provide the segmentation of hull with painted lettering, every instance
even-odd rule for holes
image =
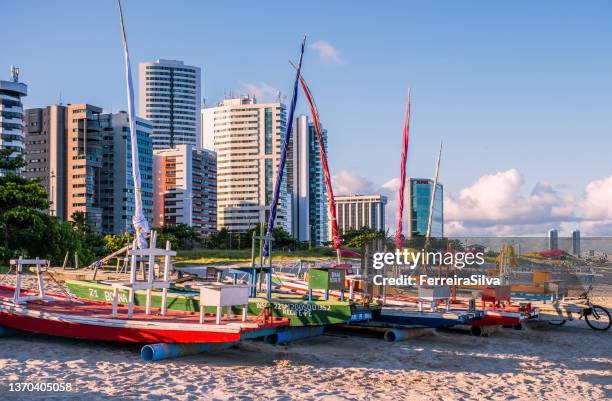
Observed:
[[[371,319],[381,308],[376,305],[363,305],[352,302],[333,299],[327,300],[314,300],[310,303],[303,295],[280,294],[274,294],[272,302],[263,297],[249,298],[248,311],[249,316],[258,316],[265,307],[272,306],[272,317],[283,318],[288,318],[291,326],[316,326],[346,323],[354,321],[362,321]],[[83,280],[67,280],[66,284],[71,294],[78,298],[110,303],[112,299],[112,290],[111,285],[103,282]],[[172,288],[168,294],[167,309],[190,312],[199,312],[199,294],[187,288]],[[146,299],[146,291],[136,291],[135,296],[135,305],[145,305]],[[153,291],[152,300],[152,307],[158,309],[161,305],[161,291]],[[119,304],[127,304],[127,291],[119,291]],[[205,307],[206,312],[215,313],[215,307]],[[233,313],[240,313],[237,308]]]
[[[60,295],[47,293],[44,300],[34,298],[17,303],[14,300],[14,287],[0,286],[0,326],[22,331],[53,336],[79,339],[103,341],[145,343],[227,343],[275,334],[278,329],[288,325],[288,320],[273,318],[263,323],[254,317],[243,320],[240,315],[225,317],[219,325],[215,316],[168,310],[165,315],[146,314],[143,307],[135,307],[132,316],[128,316],[127,307],[120,307],[115,315],[111,304],[86,300],[76,300]],[[37,291],[25,290],[23,294],[36,295]]]

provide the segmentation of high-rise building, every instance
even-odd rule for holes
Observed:
[[[66,175],[67,163],[66,156],[67,146],[66,139],[67,135],[66,128],[66,107],[62,105],[52,105],[44,108],[27,109],[25,113],[25,156],[26,166],[23,173],[24,177],[37,180],[45,189],[49,196],[50,214],[63,220],[67,220],[66,209]]]
[[[50,214],[69,221],[75,212],[83,212],[87,222],[96,232],[118,234],[132,230],[132,217],[134,213],[134,187],[132,171],[131,140],[127,113],[103,114],[102,109],[88,104],[58,105],[25,110],[25,155],[26,165],[23,176],[39,181],[49,194]],[[152,123],[137,117],[136,130],[138,143],[143,209],[145,215],[151,222],[153,209],[152,144],[150,137],[153,129]]]
[[[292,236],[300,241],[309,241],[317,245],[328,241],[327,201],[323,170],[318,142],[316,136],[314,124],[309,121],[306,115],[297,116],[293,129],[293,134],[290,141],[287,168],[288,189],[292,199]],[[327,150],[327,130],[322,130],[321,134],[325,150]]]
[[[100,120],[101,108],[87,104],[73,104],[67,105],[66,116],[67,142],[66,163],[67,167],[66,196],[66,218],[72,221],[74,213],[83,212],[87,223],[94,231],[102,232],[101,175],[103,151],[103,138]]]
[[[119,234],[126,232],[133,232],[133,226],[132,219],[135,207],[134,192],[134,183],[132,173],[131,137],[129,129],[129,119],[126,111],[112,114],[100,114],[100,124],[102,129],[103,141],[102,167],[100,181],[102,217],[102,231],[106,233]],[[153,152],[151,136],[153,129],[153,124],[144,119],[136,117],[136,133],[138,148],[139,167],[141,176],[141,196],[144,215],[151,224],[153,215]]]
[[[144,62],[139,64],[139,115],[152,122],[155,127],[152,137],[154,149],[170,148],[180,144],[188,144],[200,147],[201,72],[201,68],[185,65],[182,61],[161,59],[154,62]]]
[[[154,226],[158,227],[167,224],[185,224],[194,228],[200,235],[204,237],[215,232],[217,225],[217,189],[216,185],[217,173],[217,159],[214,151],[194,147],[190,145],[178,145],[174,148],[154,150]]]
[[[558,230],[553,228],[548,231],[548,246],[549,250],[555,250],[559,249],[558,236]]]
[[[576,229],[577,230],[572,231],[572,254],[577,257],[580,257],[581,253],[581,237],[580,230]]]
[[[366,227],[378,231],[385,229],[385,206],[387,203],[387,197],[382,195],[351,195],[349,196],[336,196],[335,198],[338,229],[340,234],[344,234],[350,230],[357,230]],[[331,230],[328,237],[331,241]]]
[[[407,198],[409,201],[409,213],[407,234],[409,239],[417,236],[426,236],[429,219],[429,215],[433,185],[433,180],[429,179],[415,178],[410,178],[407,194]],[[443,205],[443,185],[438,182],[434,202],[431,232],[431,237],[444,237]]]
[[[25,146],[24,141],[25,134],[23,130],[24,122],[24,112],[21,98],[27,95],[27,88],[26,84],[19,82],[19,69],[15,67],[11,66],[11,81],[0,80],[0,149],[7,149],[11,150],[10,159],[23,154]],[[6,171],[0,170],[0,176],[6,174]],[[16,172],[21,173],[21,171]]]
[[[269,215],[281,154],[281,144],[286,122],[286,109],[283,103],[258,103],[252,95],[222,100],[217,106],[202,110],[202,143],[212,145],[217,154],[218,228],[226,228],[231,231],[245,232],[259,222],[267,222]],[[284,174],[280,189],[279,205],[276,218],[276,225],[291,233],[291,197],[287,190],[287,174]]]

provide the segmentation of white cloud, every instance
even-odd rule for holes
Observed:
[[[388,200],[385,208],[386,222],[386,226],[392,228],[388,231],[394,233],[397,222],[398,210],[398,205],[397,194],[399,187],[400,178],[394,178],[389,180],[379,187],[365,177],[349,172],[345,170],[341,170],[337,175],[332,176],[332,183],[335,196],[344,195],[352,195],[356,194],[367,195],[386,195]],[[407,226],[406,217],[403,223],[405,230]]]
[[[542,235],[549,227],[558,226],[563,222],[576,221],[577,201],[573,196],[561,194],[548,183],[537,183],[528,196],[523,196],[524,179],[522,174],[516,169],[509,170],[482,176],[471,186],[463,189],[456,197],[445,190],[444,208],[445,212],[446,232],[450,235],[481,235],[485,234],[500,235]]]
[[[612,176],[591,182],[586,186],[582,206],[584,220],[580,226],[581,231],[587,235],[596,236],[608,236],[612,235]]]
[[[344,60],[342,59],[337,49],[329,43],[323,40],[318,41],[314,42],[310,45],[311,48],[319,53],[320,60],[336,64],[343,64]]]
[[[335,196],[347,195],[364,194],[362,195],[372,194],[374,189],[374,183],[363,177],[345,170],[340,170],[337,175],[333,175],[332,178],[333,191]]]
[[[385,209],[386,222],[385,223],[389,230],[389,235],[394,235],[397,227],[398,217],[399,216],[398,209],[399,205],[398,202],[398,194],[400,183],[400,177],[395,177],[385,182],[381,187],[377,193],[387,197],[387,203]],[[408,211],[407,200],[405,197],[404,206],[403,231],[405,236],[408,226],[406,210]]]
[[[612,175],[604,179],[590,182],[586,187],[583,205],[584,213],[584,217],[587,219],[612,220]]]
[[[269,101],[276,100],[278,96],[279,90],[264,82],[261,82],[260,84],[241,82],[241,91],[255,96],[258,101]]]
[[[544,236],[549,228],[556,227],[565,235],[575,228],[579,228],[584,236],[612,236],[612,175],[606,178],[590,182],[586,187],[582,196],[571,195],[545,182],[537,182],[529,192],[525,187],[523,174],[515,168],[505,171],[483,175],[471,185],[463,189],[455,196],[447,190],[444,191],[444,208],[445,234],[453,236],[471,235],[476,236],[523,236],[527,235]],[[364,194],[379,194],[387,196],[388,200],[386,208],[386,224],[391,234],[395,231],[398,217],[398,203],[397,196],[400,180],[396,177],[385,182],[380,187],[364,177],[342,170],[332,178],[335,195]],[[407,202],[404,211],[404,232],[407,227]]]

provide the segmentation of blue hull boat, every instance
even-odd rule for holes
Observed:
[[[444,328],[459,325],[465,325],[474,320],[482,319],[482,312],[472,312],[452,310],[450,311],[421,311],[412,310],[383,308],[379,316],[374,317],[374,321],[395,326],[404,326],[428,328]]]

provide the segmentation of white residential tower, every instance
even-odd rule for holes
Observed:
[[[161,59],[154,62],[144,62],[139,64],[139,116],[145,118],[154,123],[155,128],[152,136],[154,149],[172,148],[179,144],[187,144],[200,147],[201,71],[199,67],[185,65],[182,61]]]

